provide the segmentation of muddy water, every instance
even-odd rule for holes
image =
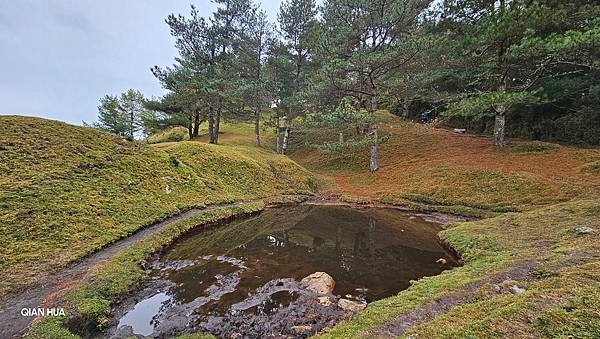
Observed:
[[[389,209],[355,209],[337,206],[302,206],[268,209],[258,215],[207,230],[201,231],[181,239],[154,261],[150,282],[135,297],[124,304],[113,336],[161,336],[200,331],[228,337],[239,334],[250,337],[269,335],[307,336],[342,319],[348,312],[336,306],[336,302],[340,297],[360,302],[369,302],[393,295],[408,287],[410,280],[438,274],[443,270],[456,265],[456,261],[438,242],[436,236],[440,226],[427,221],[420,216]],[[324,271],[333,277],[336,283],[327,305],[317,302],[317,297],[298,283],[302,278],[317,271]],[[444,257],[446,264],[435,263]]]

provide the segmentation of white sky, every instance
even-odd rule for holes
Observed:
[[[216,6],[208,0],[0,0],[0,115],[14,114],[44,117],[79,124],[84,120],[90,122],[96,120],[98,99],[106,94],[117,94],[130,88],[138,89],[148,97],[161,95],[163,91],[149,69],[154,65],[171,65],[176,54],[165,18],[170,13],[189,14],[189,6],[192,2],[204,16],[209,16]],[[281,0],[263,0],[261,6],[274,21]]]

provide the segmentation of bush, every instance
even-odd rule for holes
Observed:
[[[189,140],[189,134],[187,128],[181,126],[177,126],[157,133],[149,136],[146,140],[147,143],[152,144],[167,142],[177,142],[182,141]]]

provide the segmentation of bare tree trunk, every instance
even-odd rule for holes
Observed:
[[[499,103],[494,105],[495,115],[495,119],[493,137],[493,143],[495,146],[502,147],[505,145],[505,119],[509,106],[507,103]],[[500,75],[497,92],[504,94],[508,88],[508,75],[509,67],[506,58],[507,46],[508,42],[506,37],[505,39],[499,42],[498,55],[497,64],[500,70]],[[506,6],[505,0],[500,0],[500,9],[502,15],[504,13]]]
[[[194,115],[194,121],[193,132],[192,137],[197,137],[199,136],[200,120],[200,112],[198,111],[196,111]]]
[[[409,105],[408,101],[403,101],[402,104],[402,116],[404,119],[408,119],[409,115]]]
[[[495,146],[502,147],[505,145],[505,114],[503,113],[496,113],[495,116],[495,122],[493,136],[493,143]]]
[[[281,147],[280,128],[280,118],[278,112],[275,117],[276,138],[276,151],[277,153],[281,153]]]
[[[208,119],[208,123],[209,139],[210,137],[209,143],[214,144],[217,142],[215,136],[216,135],[215,130],[215,111],[214,107],[211,107],[209,112]]]
[[[219,105],[216,111],[215,125],[214,132],[214,143],[217,144],[218,142],[220,128],[221,112],[220,102],[219,101]]]
[[[292,125],[292,119],[288,117],[286,118],[285,129],[283,138],[283,142],[281,152],[282,154],[286,154],[288,148]]]
[[[254,117],[254,134],[255,144],[258,148],[259,147],[261,146],[260,135],[260,106],[257,105],[255,108]]]
[[[371,122],[370,128],[372,139],[372,143],[370,153],[370,161],[369,168],[372,173],[378,170],[379,166],[378,165],[378,124],[375,122]],[[375,119],[375,113],[377,110],[377,100],[376,95],[372,95],[370,99],[369,112],[373,120]]]
[[[188,125],[188,131],[189,139],[191,140],[193,137],[193,123],[191,115],[189,118]]]

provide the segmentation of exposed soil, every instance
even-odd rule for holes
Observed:
[[[230,203],[192,209],[145,228],[102,249],[97,252],[75,262],[66,268],[50,274],[42,279],[38,283],[23,289],[19,292],[7,295],[4,301],[0,306],[0,338],[16,338],[22,335],[29,324],[33,321],[35,317],[25,317],[21,315],[21,309],[26,308],[51,307],[58,296],[82,282],[89,272],[91,267],[114,256],[117,252],[134,244],[148,237],[181,220],[195,216],[201,213],[217,209],[229,208],[241,205],[243,203]]]

